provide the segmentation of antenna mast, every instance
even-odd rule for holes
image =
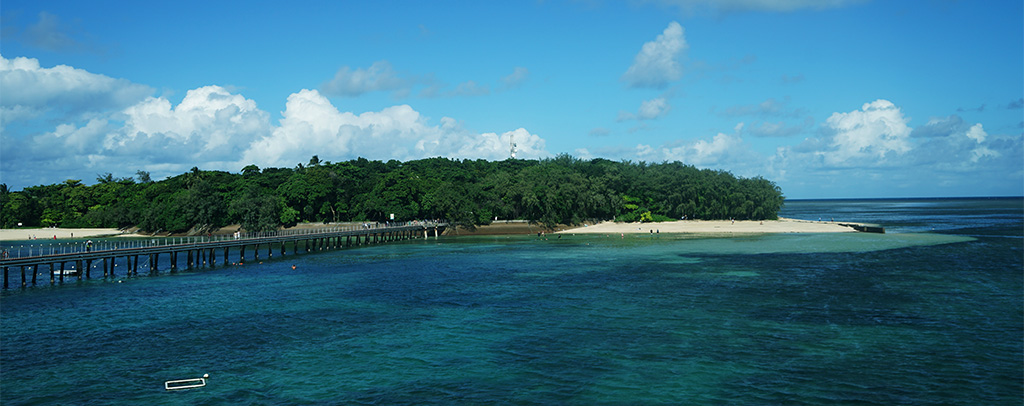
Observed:
[[[510,159],[515,159],[516,155],[516,145],[514,142],[514,132],[509,134],[510,150]]]

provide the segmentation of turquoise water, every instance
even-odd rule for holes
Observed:
[[[783,217],[873,222],[884,225],[891,234],[771,235],[724,238],[659,235],[441,238],[278,258],[261,263],[105,281],[101,279],[4,291],[0,300],[0,400],[4,404],[782,404],[835,405],[1021,404],[1024,393],[1024,206],[1021,199],[788,202]],[[211,374],[207,387],[171,392],[162,389],[165,380],[201,377]]]

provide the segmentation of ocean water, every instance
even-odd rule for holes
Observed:
[[[199,404],[484,404],[1015,405],[1024,403],[1024,206],[1021,199],[951,199],[939,200],[788,201],[783,217],[868,222],[885,226],[889,234],[789,234],[704,239],[686,235],[457,237],[410,241],[312,254],[289,255],[262,262],[152,276],[94,280],[7,290],[0,294],[0,404],[43,404]],[[198,377],[211,374],[205,388],[164,391],[164,381]]]

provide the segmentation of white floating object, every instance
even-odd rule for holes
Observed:
[[[209,377],[209,374],[204,374],[202,378],[197,378],[178,380],[165,381],[165,390],[177,390],[195,388],[206,386],[206,381]]]

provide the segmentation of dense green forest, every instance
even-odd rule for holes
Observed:
[[[12,191],[0,184],[0,227],[11,228],[22,222],[23,226],[138,228],[150,232],[206,232],[235,223],[250,231],[266,231],[305,222],[388,221],[393,213],[396,221],[419,219],[443,219],[471,226],[491,223],[494,218],[527,220],[549,226],[580,223],[587,220],[656,221],[670,219],[775,219],[784,201],[780,188],[764,178],[737,178],[727,171],[700,169],[677,162],[655,164],[610,161],[604,159],[584,160],[562,155],[552,159],[491,161],[432,158],[407,162],[358,159],[339,163],[322,162],[316,157],[293,168],[259,168],[253,164],[236,173],[198,170],[154,182],[146,171],[138,171],[135,177],[118,178],[109,173],[98,175],[96,184],[87,187],[80,179]]]

